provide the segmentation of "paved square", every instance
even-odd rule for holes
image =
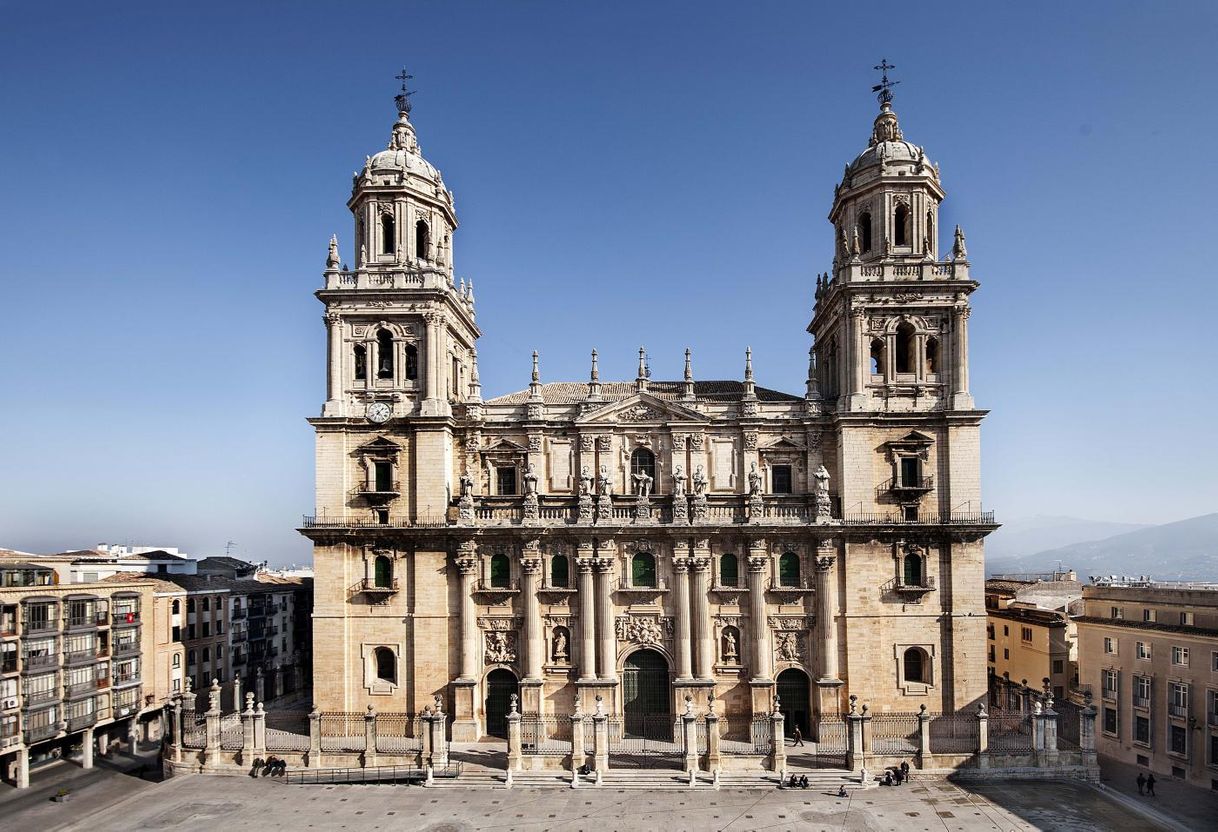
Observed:
[[[73,830],[208,830],[347,830],[408,829],[423,832],[465,832],[469,830],[643,830],[858,830],[862,832],[956,832],[1028,830],[1096,830],[1164,830],[1087,786],[1069,783],[1025,783],[989,784],[969,790],[945,781],[916,782],[905,787],[871,789],[844,799],[813,791],[635,791],[612,789],[543,789],[427,788],[402,786],[301,786],[245,777],[183,776],[157,784],[141,783],[129,794],[130,784],[115,779],[79,789],[73,803],[25,805],[5,818],[7,828]]]

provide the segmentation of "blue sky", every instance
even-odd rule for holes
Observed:
[[[864,11],[811,3],[122,3],[0,4],[0,270],[8,307],[1,333],[0,546],[45,551],[111,541],[145,542],[216,554],[232,539],[240,556],[306,562],[310,547],[292,529],[312,506],[312,431],[303,419],[319,412],[324,390],[324,330],[314,297],[331,232],[351,258],[350,174],[389,139],[395,74],[404,63],[417,78],[414,119],[424,151],[455,192],[461,225],[454,240],[457,273],[477,283],[482,381],[488,396],[527,386],[531,350],[541,351],[543,380],[583,379],[595,345],[605,378],[633,378],[638,344],[647,344],[655,378],[679,377],[684,347],[692,347],[697,378],[739,378],[751,344],[759,384],[801,392],[815,274],[829,268],[833,237],[825,216],[843,165],[864,148],[876,107],[872,66],[885,56],[897,66],[896,108],[906,135],[940,163],[948,192],[940,227],[964,226],[980,287],[971,321],[972,387],[984,408],[985,503],[1005,518],[1052,512],[1108,520],[1167,522],[1218,508],[1214,419],[1215,207],[1213,55],[1218,19],[1213,3],[867,4]]]

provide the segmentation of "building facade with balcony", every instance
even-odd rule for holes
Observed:
[[[1083,586],[1083,615],[1076,618],[1079,636],[1081,684],[1091,692],[1099,710],[1096,729],[1097,753],[1151,770],[1159,777],[1173,777],[1204,788],[1218,790],[1218,584],[1197,584],[1153,581],[1147,578],[1093,578],[1093,585]]]
[[[0,559],[0,773],[20,787],[28,786],[30,766],[57,759],[79,744],[86,765],[91,765],[93,749],[104,750],[111,739],[137,736],[140,718],[150,707],[144,674],[152,662],[153,644],[144,634],[152,605],[152,585],[147,581],[57,584],[52,567]]]
[[[1029,711],[1034,697],[1044,691],[1045,685],[1056,700],[1062,701],[1079,685],[1077,630],[1070,614],[1081,611],[1081,585],[1072,571],[1036,575],[996,576],[986,581],[987,641],[990,701],[995,708]]]
[[[348,205],[355,218],[354,269],[344,266],[332,239],[321,291],[328,337],[327,396],[316,429],[316,512],[301,529],[315,544],[314,700],[322,711],[419,711],[440,696],[458,742],[500,732],[514,692],[527,712],[562,715],[600,705],[612,714],[669,718],[693,695],[701,710],[712,693],[728,716],[769,714],[779,699],[789,727],[843,711],[854,695],[877,711],[951,711],[983,701],[987,690],[982,540],[995,523],[981,508],[978,411],[969,392],[967,327],[974,281],[959,228],[945,257],[940,255],[939,205],[944,197],[938,166],[906,139],[886,96],[865,148],[847,167],[829,212],[836,247],[831,271],[815,279],[808,375],[799,394],[760,387],[747,349],[739,380],[699,380],[689,351],[681,380],[652,380],[642,348],[635,380],[602,381],[594,350],[587,381],[543,383],[536,353],[528,389],[484,401],[477,370],[474,284],[453,279],[455,209],[438,170],[422,157],[403,94],[388,149],[370,156],[355,177]]]

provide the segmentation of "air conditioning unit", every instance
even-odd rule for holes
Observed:
[[[16,708],[18,704],[18,700],[15,698],[7,698],[0,702],[0,708],[5,709],[9,709]]]

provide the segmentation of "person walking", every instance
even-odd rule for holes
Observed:
[[[1153,773],[1150,773],[1146,780],[1146,788],[1148,796],[1155,796],[1155,783],[1156,781]]]
[[[1139,795],[1143,795],[1146,779],[1143,773],[1139,772],[1136,779],[1136,783]]]
[[[802,737],[802,733],[799,726],[794,726],[793,739],[794,739],[793,746],[804,746]]]

